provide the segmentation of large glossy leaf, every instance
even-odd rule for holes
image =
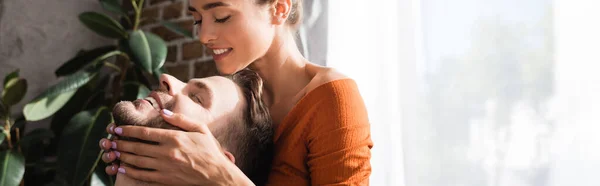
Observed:
[[[35,121],[43,119],[49,117],[65,105],[69,99],[73,96],[77,89],[89,82],[96,74],[97,69],[81,71],[67,77],[62,81],[46,90],[46,91],[25,106],[23,110],[25,117],[28,121]]]
[[[122,25],[115,20],[103,14],[95,12],[85,12],[79,15],[80,21],[89,28],[98,34],[103,36],[117,39],[124,38],[128,35]]]
[[[135,58],[135,62],[143,68],[147,72],[152,74],[155,69],[162,67],[166,59],[167,52],[167,48],[165,42],[158,36],[151,33],[140,31],[142,30],[138,30],[131,33],[128,43],[131,51]]]
[[[5,134],[3,129],[0,129],[0,144],[2,144],[6,137],[6,134]]]
[[[64,177],[72,185],[81,185],[93,172],[100,155],[100,148],[98,148],[98,141],[104,136],[106,136],[105,128],[111,121],[111,116],[108,108],[102,106],[102,108],[83,111],[74,116],[64,130],[59,145],[59,150],[58,154],[59,168],[60,175]]]
[[[162,73],[167,73],[166,67],[165,69],[164,66],[155,70],[153,75],[154,75],[157,81],[160,80],[160,75],[164,74]]]
[[[18,78],[19,76],[19,69],[16,69],[16,70],[8,74],[4,79],[4,84],[3,84],[6,88],[6,86],[8,82],[9,81],[14,78]]]
[[[13,79],[9,80],[5,86],[4,90],[2,92],[2,99],[5,106],[9,107],[16,104],[21,101],[24,96],[25,96],[27,89],[27,82],[25,79],[17,78],[11,78]]]
[[[194,37],[191,31],[187,30],[176,24],[172,22],[167,22],[165,21],[160,23],[168,29],[178,34],[185,36],[189,38],[194,38]]]
[[[141,99],[146,97],[150,94],[150,90],[144,85],[140,83],[136,82],[125,82],[123,87],[124,93],[122,100],[131,101],[138,99]]]
[[[0,185],[5,186],[18,186],[23,178],[25,169],[25,160],[23,156],[17,152],[12,150],[8,150],[0,153]]]
[[[118,0],[100,0],[100,2],[103,8],[107,10],[112,12],[121,14],[126,15],[125,11],[122,9],[120,4]]]
[[[0,101],[0,119],[4,119],[8,114],[7,112],[8,112],[6,107],[3,102],[1,98]]]
[[[137,99],[141,99],[147,97],[150,93],[151,91],[145,86],[140,84],[140,86],[138,88]]]
[[[38,128],[28,133],[19,141],[19,145],[24,149],[28,149],[32,147],[32,145],[33,145],[42,141],[46,139],[49,139],[54,137],[54,133],[50,130],[45,128]]]
[[[58,111],[52,116],[50,127],[56,137],[52,139],[47,153],[50,155],[56,155],[60,138],[64,129],[68,124],[72,117],[76,114],[83,110],[86,110],[85,105],[90,103],[89,99],[93,99],[94,95],[100,90],[94,90],[90,88],[89,84],[85,86],[80,88],[79,88],[69,101]],[[95,108],[100,107],[97,105],[90,108]],[[99,94],[102,96],[104,95],[101,93]]]
[[[99,59],[103,60],[111,56],[107,56],[103,58],[98,58],[112,51],[116,50],[116,46],[105,46],[101,47],[87,51],[82,52],[62,65],[55,71],[55,75],[58,77],[72,74],[79,70],[83,67],[97,60],[94,59]]]

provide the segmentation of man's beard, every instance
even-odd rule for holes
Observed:
[[[116,104],[113,108],[113,117],[116,125],[119,126],[129,125],[138,126],[142,126],[154,128],[170,129],[177,130],[183,130],[180,128],[172,125],[168,123],[158,114],[152,116],[148,116],[143,114],[139,112],[136,108],[141,107],[145,100],[136,100],[134,101],[122,101]],[[165,109],[171,109],[173,104],[170,102],[168,102],[163,105]],[[163,92],[156,92],[161,98],[165,96]],[[160,100],[166,100],[165,98]]]

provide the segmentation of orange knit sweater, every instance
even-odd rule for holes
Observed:
[[[342,79],[323,84],[306,94],[292,109],[275,130],[274,140],[275,146],[275,153],[272,169],[269,176],[268,185],[283,185],[287,186],[298,185],[368,185],[371,171],[370,161],[371,155],[370,150],[373,145],[370,136],[370,127],[365,106],[354,81],[350,79]]]

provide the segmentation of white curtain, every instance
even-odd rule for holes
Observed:
[[[600,185],[600,99],[600,0],[388,0],[370,1],[348,0],[330,0],[328,8],[327,65],[336,68],[356,80],[369,112],[372,134],[375,145],[373,149],[371,185],[442,186],[541,186]]]

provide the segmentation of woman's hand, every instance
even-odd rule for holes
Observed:
[[[113,175],[117,174],[118,168],[118,167],[117,163],[114,163],[117,157],[115,153],[116,152],[111,151],[112,143],[112,141],[108,139],[104,138],[100,140],[99,144],[101,148],[104,152],[102,155],[102,160],[106,163],[111,163],[111,165],[105,168],[105,172],[109,175]],[[115,136],[114,129],[116,127],[114,123],[112,123],[108,125],[106,129],[108,133],[112,136],[111,140],[116,140],[118,137]]]
[[[100,143],[103,149],[112,149],[112,151],[104,154],[102,158],[104,162],[112,162],[117,158],[123,162],[143,169],[138,169],[128,166],[117,167],[116,163],[106,168],[108,174],[119,172],[131,178],[144,181],[170,185],[252,185],[248,178],[224,155],[217,141],[205,124],[196,124],[190,121],[183,115],[166,111],[162,115],[167,122],[189,132],[134,126],[113,127],[109,126],[107,130],[119,136],[130,137],[148,141],[158,142],[158,145],[118,140],[110,141],[103,138]]]

